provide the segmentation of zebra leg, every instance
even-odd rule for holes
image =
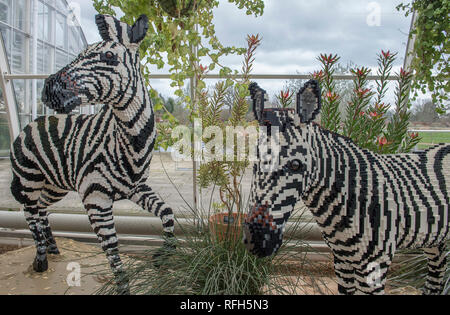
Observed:
[[[36,204],[32,206],[28,205],[24,207],[24,215],[35,243],[36,247],[36,254],[35,258],[33,262],[33,269],[37,272],[44,272],[48,269],[47,250],[47,243],[46,238],[44,232],[44,228],[41,224],[39,214],[39,210]]]
[[[383,260],[379,260],[371,262],[362,266],[355,271],[356,290],[355,294],[360,295],[383,295],[385,292],[385,288],[387,276],[388,269],[391,263],[391,259],[384,258]]]
[[[174,241],[174,217],[172,209],[147,185],[143,184],[138,186],[130,197],[130,200],[137,204],[144,209],[161,218],[162,222],[165,239],[164,242],[163,247],[158,249],[153,256],[154,263],[155,267],[159,268],[162,262],[161,257],[169,255],[176,247]]]
[[[356,288],[355,289],[354,273],[354,268],[349,264],[344,262],[338,258],[334,257],[334,268],[337,279],[338,286],[338,290],[339,294],[348,295],[354,295]]]
[[[164,234],[168,237],[173,237],[174,225],[174,217],[172,209],[146,184],[140,184],[134,191],[130,196],[129,199],[144,209],[148,211],[161,218],[163,227]]]
[[[46,184],[41,192],[41,194],[38,203],[39,221],[43,231],[44,237],[46,239],[47,251],[48,254],[58,254],[60,253],[58,249],[51,230],[46,209],[49,206],[61,200],[67,195],[67,191],[63,190],[51,185]]]
[[[97,236],[102,248],[105,253],[114,275],[117,286],[117,292],[120,294],[129,294],[129,281],[127,276],[123,269],[123,265],[119,255],[118,244],[118,240],[115,228],[113,214],[112,210],[113,200],[110,196],[98,190],[93,189],[89,189],[89,192],[83,197],[82,197],[84,205],[87,211],[89,220],[92,227]]]
[[[27,173],[28,179],[13,172],[13,178],[11,184],[11,192],[17,201],[24,205],[23,209],[25,218],[36,246],[36,255],[33,264],[33,269],[37,272],[43,272],[48,269],[47,252],[47,245],[45,235],[39,217],[39,212],[38,201],[45,183],[45,177],[36,169],[29,169],[30,174]]]
[[[446,268],[446,247],[445,242],[438,245],[440,246],[429,248],[425,248],[423,249],[428,261],[428,273],[423,293],[429,295],[437,295],[441,294],[443,289],[444,283],[444,276]]]

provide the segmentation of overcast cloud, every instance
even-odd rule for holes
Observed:
[[[376,56],[382,49],[400,53],[395,69],[399,68],[403,62],[411,17],[405,18],[403,12],[399,12],[394,8],[402,1],[384,0],[377,1],[359,0],[309,0],[266,0],[264,16],[259,17],[247,16],[244,11],[238,9],[227,1],[223,0],[215,13],[215,21],[217,35],[224,45],[244,46],[247,34],[260,34],[263,39],[262,44],[256,53],[255,74],[282,74],[309,73],[320,68],[316,57],[321,53],[331,53],[340,55],[342,63],[354,62],[355,64],[374,68],[376,64]],[[94,20],[95,11],[90,0],[71,0],[81,5],[81,24],[89,44],[100,40]],[[240,57],[227,57],[221,62],[235,69],[239,69],[242,61]],[[153,82],[153,86],[167,96],[172,94],[167,81]],[[283,82],[270,82],[262,82],[272,94],[283,87]],[[379,26],[370,26],[367,22],[368,16],[374,17],[376,22],[377,4],[380,9]],[[154,73],[158,73],[155,67]]]

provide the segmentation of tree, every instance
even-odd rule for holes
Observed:
[[[219,75],[224,76],[233,74],[232,70],[220,63],[220,58],[225,55],[234,54],[241,55],[245,53],[246,49],[233,46],[224,46],[216,36],[215,27],[212,22],[214,17],[213,10],[219,6],[219,0],[98,0],[94,0],[94,7],[99,13],[115,15],[116,10],[120,9],[124,14],[121,20],[131,25],[140,15],[145,14],[149,18],[150,26],[146,37],[141,45],[140,50],[144,67],[144,76],[148,84],[150,72],[149,65],[155,65],[159,70],[168,64],[171,77],[171,86],[177,88],[175,95],[182,98],[187,107],[191,112],[191,117],[200,92],[205,88],[206,84],[198,74],[206,69],[210,71],[219,68]],[[264,0],[228,0],[239,8],[246,10],[247,15],[259,16],[263,14],[264,6]],[[197,89],[195,99],[183,93],[183,87],[187,78],[198,78],[196,85]],[[156,111],[164,108],[164,103],[158,96],[156,91],[151,88],[150,93],[155,100],[154,107]],[[167,109],[163,118],[174,126],[178,123],[175,118]],[[209,66],[200,66],[200,57],[203,61],[208,60]]]
[[[446,109],[450,108],[448,103],[450,90],[450,85],[448,81],[450,74],[449,56],[450,50],[450,40],[449,36],[450,28],[450,0],[415,0],[410,3],[402,3],[396,7],[399,10],[404,10],[406,16],[414,12],[417,14],[417,18],[409,37],[416,36],[412,58],[412,62],[411,67],[414,72],[414,81],[412,87],[416,90],[415,95],[417,97],[419,89],[423,94],[428,89],[432,94],[433,102],[437,104],[437,109],[440,114],[444,113]]]
[[[436,111],[437,106],[430,100],[428,100],[416,105],[413,109],[411,117],[411,121],[429,123],[435,122],[439,120],[439,115]]]

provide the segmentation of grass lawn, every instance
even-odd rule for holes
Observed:
[[[428,147],[432,144],[446,143],[450,143],[450,132],[419,132],[419,136],[423,139],[421,139],[421,144],[419,144],[418,148],[420,149],[424,149]]]

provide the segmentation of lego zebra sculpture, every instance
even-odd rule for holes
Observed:
[[[309,81],[300,91],[297,97],[297,109],[264,109],[264,91],[254,82],[250,87],[255,113],[261,127],[268,126],[268,132],[260,138],[257,151],[258,161],[254,166],[253,173],[254,177],[250,202],[251,208],[245,223],[244,242],[251,252],[262,257],[274,254],[282,243],[283,229],[297,201],[301,198],[312,213],[334,257],[334,266],[340,294],[383,294],[387,271],[396,250],[404,248],[423,248],[428,260],[428,273],[424,294],[439,294],[443,288],[443,278],[446,266],[445,249],[449,229],[450,145],[439,145],[418,153],[407,154],[379,155],[358,147],[350,139],[323,129],[313,122],[321,107],[320,90],[317,81]],[[276,137],[279,141],[279,150],[267,151],[268,143]],[[278,127],[280,132],[274,132],[274,127]]]
[[[76,106],[92,104],[105,104],[96,115],[65,115],[61,114],[40,118],[26,126],[12,145],[11,156],[13,175],[11,187],[12,194],[24,207],[24,213],[37,247],[37,252],[33,265],[35,271],[42,272],[48,269],[47,253],[59,254],[48,222],[46,208],[64,197],[68,191],[78,191],[86,210],[91,224],[105,252],[113,272],[120,281],[119,290],[127,294],[128,282],[122,269],[112,211],[113,201],[128,199],[161,218],[165,235],[172,236],[174,223],[172,209],[163,202],[152,189],[145,184],[147,178],[156,136],[154,112],[140,69],[139,45],[146,35],[148,27],[148,18],[142,15],[132,27],[110,16],[97,15],[96,22],[103,41],[90,46],[71,63],[46,80],[41,99],[49,107],[59,112],[69,113]]]

